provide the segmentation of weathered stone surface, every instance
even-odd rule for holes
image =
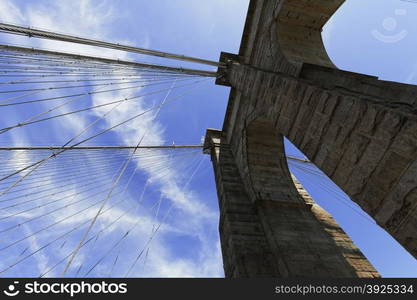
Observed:
[[[321,27],[344,0],[251,0],[240,50],[238,55],[222,54],[222,61],[227,62],[227,67],[221,67],[218,73],[225,74],[223,83],[232,87],[222,133],[212,154],[222,214],[233,213],[228,207],[238,210],[241,218],[244,209],[254,224],[244,224],[237,220],[227,226],[229,231],[238,232],[240,227],[245,236],[256,231],[263,237],[262,247],[256,249],[255,245],[230,247],[224,250],[228,276],[256,276],[260,274],[271,276],[309,276],[308,272],[325,276],[379,276],[329,215],[308,200],[305,191],[294,187],[284,158],[283,135],[296,146],[413,255],[417,257],[417,86],[377,80],[378,78],[335,69],[326,54],[320,36]],[[238,263],[254,264],[255,253],[264,254],[275,262],[266,268],[263,260],[250,267],[233,266]],[[298,248],[302,239],[309,241],[305,249]],[[243,261],[235,250],[249,253]],[[223,231],[223,240],[228,240],[228,231]]]
[[[255,121],[246,128],[246,133],[242,138],[241,145],[246,145],[238,158],[234,156],[229,145],[225,141],[225,136],[219,131],[209,130],[206,136],[206,152],[211,154],[216,176],[216,181],[221,214],[219,226],[225,273],[227,277],[378,277],[379,275],[349,238],[331,217],[315,203],[298,182],[289,173],[283,149],[282,137],[277,135],[271,123],[263,121]],[[241,160],[248,161],[244,165]]]
[[[286,58],[295,62],[306,62],[329,67],[334,67],[324,47],[321,34],[322,28],[338,8],[343,4],[344,0],[317,0],[313,1],[307,0],[282,0],[280,1],[275,1],[276,5],[275,12],[276,17],[275,19],[279,44]],[[281,7],[278,9],[278,2]],[[263,1],[266,3],[269,1]]]

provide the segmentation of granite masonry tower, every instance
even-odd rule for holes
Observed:
[[[232,87],[222,131],[208,129],[205,142],[205,153],[210,154],[214,167],[221,215],[219,225],[225,273],[227,277],[380,277],[377,272],[330,215],[318,206],[288,170],[282,139],[286,137],[296,146],[406,249],[417,258],[417,86],[382,81],[375,77],[338,70],[330,60],[323,45],[321,34],[322,27],[342,4],[344,0],[251,0],[239,54],[222,53],[220,60],[223,64],[218,71],[221,76],[215,83]]]

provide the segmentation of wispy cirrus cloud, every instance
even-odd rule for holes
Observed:
[[[147,177],[153,179],[152,185],[157,187],[163,197],[173,204],[173,215],[170,222],[164,221],[158,236],[152,242],[145,274],[142,269],[132,273],[132,277],[136,275],[158,277],[197,277],[222,276],[222,270],[218,240],[206,234],[206,226],[212,226],[216,231],[217,214],[206,205],[190,187],[185,186],[184,174],[171,163],[169,157],[162,157],[151,158],[147,157],[146,164],[140,158],[136,160],[138,169],[145,173]],[[1,1],[0,18],[3,22],[23,24],[44,29],[101,39],[114,40],[106,31],[106,26],[116,18],[117,10],[109,1],[50,1],[25,4],[25,7],[19,7],[10,1]],[[126,125],[112,131],[123,144],[134,145],[143,137],[143,144],[161,145],[166,143],[165,124],[154,118],[154,113],[148,113]],[[69,52],[123,59],[131,58],[128,54],[118,51],[44,40],[34,40],[20,37],[8,36],[8,42],[15,43]],[[141,226],[136,229],[129,242],[130,248],[139,250],[145,244],[155,224],[155,219],[151,214],[143,213],[138,215],[128,211],[112,230],[111,234],[118,236],[140,219]],[[149,109],[153,103],[144,100],[123,103],[119,106],[100,123],[100,128],[108,128],[125,120],[133,114]],[[72,115],[64,117],[55,134],[75,135],[86,127],[93,117],[102,117],[112,106],[105,109],[98,109],[88,116]],[[194,246],[199,255],[189,259],[177,257],[166,240],[170,234],[191,235],[199,241],[198,245]],[[88,101],[93,105],[103,104],[115,99],[123,99],[139,92],[140,88],[135,90],[109,93],[105,95],[94,95]],[[57,232],[64,232],[76,224],[92,218],[96,211],[92,209],[58,225]],[[115,215],[123,214],[125,207],[112,210],[112,215],[104,215],[99,217],[94,233],[111,223]],[[71,236],[60,249],[59,253],[63,255],[64,251],[73,249],[80,236]],[[39,255],[37,262],[39,272],[55,262],[51,259],[47,261],[44,255]],[[74,261],[74,267],[78,267],[88,255],[84,252]],[[67,211],[68,215],[85,207],[81,204],[72,206]],[[58,114],[72,110],[74,106],[68,105],[57,110]],[[32,251],[41,244],[37,241],[30,239]],[[79,188],[75,184],[72,189],[68,189],[66,193],[76,192]],[[13,133],[14,144],[23,137]],[[59,220],[59,215],[51,215],[49,221]],[[51,186],[57,186],[59,182],[55,182],[51,175]],[[53,107],[50,103],[43,105],[47,109]],[[160,176],[161,167],[165,172],[165,176]],[[95,256],[100,256],[100,252],[95,251]],[[46,242],[47,238],[43,237],[41,241]],[[59,274],[52,272],[49,276]],[[123,42],[129,45],[129,40]],[[79,198],[73,197],[73,202]],[[30,214],[23,217],[30,218]],[[40,222],[39,226],[46,225]],[[137,252],[132,251],[132,256]],[[132,202],[134,198],[127,200]],[[48,211],[42,208],[42,212]]]

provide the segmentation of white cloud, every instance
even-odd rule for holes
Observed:
[[[196,193],[184,187],[184,177],[166,156],[166,158],[157,157],[137,158],[138,168],[150,178],[153,186],[157,186],[164,197],[173,203],[175,216],[174,221],[164,223],[159,234],[152,242],[146,269],[148,273],[132,273],[137,275],[159,277],[222,276],[220,253],[218,242],[208,238],[205,232],[205,226],[217,224],[217,215],[206,206],[198,197]],[[110,39],[104,27],[114,18],[116,13],[108,1],[101,2],[84,0],[76,1],[65,1],[61,0],[47,6],[41,3],[29,3],[23,12],[10,1],[0,1],[0,19],[4,22],[23,24],[39,28],[99,39]],[[136,145],[139,139],[144,136],[143,145],[161,145],[165,143],[164,125],[153,118],[154,113],[148,113],[124,126],[118,127],[113,131],[125,145]],[[145,244],[155,221],[150,214],[136,214],[129,212],[108,234],[120,235],[140,218],[141,225],[135,232],[129,246]],[[50,49],[63,50],[69,52],[123,59],[130,59],[128,54],[108,49],[100,49],[79,45],[70,45],[54,41],[29,39],[30,45]],[[197,259],[177,258],[169,249],[164,237],[172,233],[197,236],[201,245],[195,250],[200,253]],[[102,128],[113,126],[140,112],[149,108],[151,104],[144,101],[128,101],[118,106],[100,124]],[[129,90],[93,95],[91,99],[91,105],[98,105],[137,94],[141,89]],[[65,127],[59,129],[75,135],[87,126],[88,122],[85,116],[71,115],[62,119]],[[95,215],[97,209],[91,209],[61,223],[56,228],[55,234],[63,233],[75,225],[90,219]],[[111,213],[100,216],[93,232],[97,232],[112,223],[115,217],[124,212],[122,208],[114,208]],[[72,238],[55,255],[63,255],[72,249],[79,241],[79,235]],[[39,270],[44,271],[48,266],[48,260],[43,253],[36,255]],[[108,106],[94,111],[90,116],[101,117],[114,106]],[[81,251],[74,263],[73,270],[86,259],[86,252]],[[64,215],[69,215],[83,208],[81,204],[68,207]],[[62,218],[62,214],[54,214],[38,225],[43,226],[49,221],[55,221]],[[74,185],[68,188],[61,196],[77,192],[78,188]],[[59,108],[56,113],[64,113],[72,110],[72,105]],[[35,250],[41,243],[37,240],[31,240],[31,250]],[[13,37],[10,41],[27,42],[27,39]],[[165,170],[163,178],[160,175],[161,163]],[[56,105],[47,103],[43,105],[48,109]],[[42,236],[42,243],[47,242],[49,236]],[[47,207],[34,213],[48,212]],[[51,174],[50,179],[55,187],[59,182],[54,182]],[[27,214],[20,217],[29,218],[33,215]],[[103,244],[103,250],[111,245]],[[71,203],[80,198],[73,197]],[[101,266],[104,271],[107,266]],[[135,200],[129,198],[130,203]],[[124,41],[127,45],[130,41]]]
[[[39,243],[38,239],[36,235],[33,235],[33,232],[30,226],[24,225],[23,228],[23,232],[28,236],[30,236],[27,243],[29,248],[28,251],[32,252],[37,250],[39,247]],[[36,262],[37,270],[40,273],[48,267],[49,263],[49,259],[44,253],[40,252],[38,255],[34,256]],[[53,273],[49,276],[54,276],[55,274]]]
[[[6,0],[0,2],[0,19],[4,22],[8,22],[17,24],[22,23],[25,19],[25,18],[19,8],[12,2],[8,0]]]

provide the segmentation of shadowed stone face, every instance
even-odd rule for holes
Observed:
[[[323,27],[330,18],[346,0],[317,0],[313,1],[307,0],[282,0],[274,2],[279,3],[281,7],[276,9],[276,18],[275,20],[277,29],[279,44],[284,54],[288,60],[296,62],[307,63],[329,67],[336,68],[333,64],[328,56],[323,43],[321,33]]]
[[[216,148],[210,141],[211,134],[206,138],[213,150],[212,154],[222,214],[220,226],[226,274],[230,276],[259,276],[266,274],[277,276],[307,276],[315,274],[326,276],[358,276],[371,277],[377,274],[348,238],[328,214],[315,205],[298,183],[295,188],[285,162],[281,137],[285,136],[296,146],[413,255],[417,258],[417,86],[381,81],[374,77],[334,69],[321,42],[321,28],[343,2],[339,0],[261,0],[251,1],[240,50],[238,55],[222,54],[221,60],[228,66],[218,71],[224,76],[221,83],[232,87],[222,133],[218,133]],[[239,219],[238,224],[247,224],[240,217],[253,222],[261,241],[245,248],[243,240],[248,242],[244,228],[233,221]],[[306,235],[320,242],[307,252],[297,246]],[[236,209],[247,209],[243,215],[236,216],[226,208],[231,205]],[[246,263],[257,268],[263,265],[269,268],[252,272],[244,267]],[[248,258],[238,260],[244,249],[250,249]],[[233,181],[233,192],[228,192],[228,185]],[[254,259],[260,254],[267,262]],[[241,267],[246,271],[235,271]]]
[[[288,169],[284,152],[283,137],[278,134],[270,122],[262,120],[253,121],[245,130],[246,134],[242,135],[240,140],[242,152],[234,154],[220,131],[209,130],[206,136],[206,151],[211,154],[215,173],[221,214],[219,227],[221,239],[225,273],[227,277],[380,277],[377,272],[330,215],[315,203],[297,180],[291,176]]]

